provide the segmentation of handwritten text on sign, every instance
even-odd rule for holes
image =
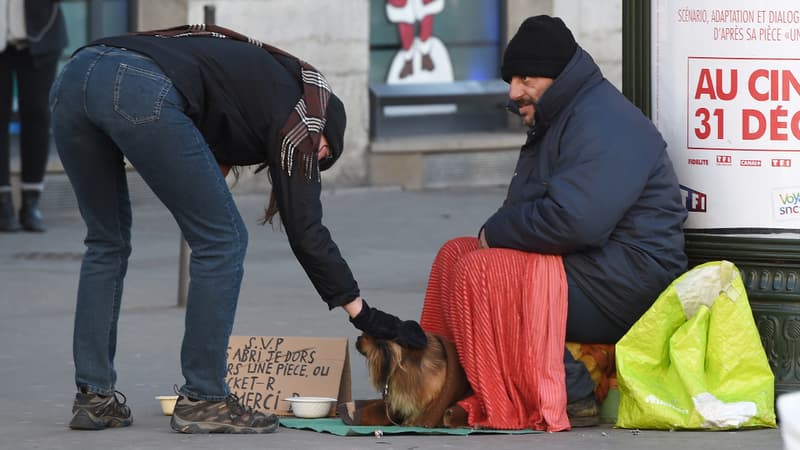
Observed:
[[[282,413],[288,411],[289,404],[280,400],[294,396],[317,396],[337,398],[347,349],[347,338],[278,337],[274,336],[232,336],[229,342],[226,379],[229,388],[240,397],[245,404],[258,410]]]
[[[800,59],[710,58],[689,57],[688,64],[688,149],[698,149],[800,151]]]

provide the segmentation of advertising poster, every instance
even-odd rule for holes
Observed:
[[[670,155],[677,171],[689,215],[686,228],[696,230],[766,233],[800,232],[800,2],[793,0],[774,0],[767,2],[735,0],[712,0],[685,2],[657,0],[653,4],[652,30],[653,36],[652,69],[652,118],[667,142]]]

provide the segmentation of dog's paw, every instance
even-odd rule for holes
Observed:
[[[357,425],[356,415],[356,411],[354,402],[339,403],[336,410],[337,416],[341,418],[344,423],[348,425]]]
[[[466,411],[460,406],[457,403],[445,410],[443,417],[443,425],[448,428],[468,427],[468,415]]]

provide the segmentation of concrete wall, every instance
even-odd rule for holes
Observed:
[[[188,17],[188,6],[189,0],[137,0],[137,8],[136,21],[139,30],[143,30],[158,29],[187,23]]]
[[[204,5],[215,6],[215,22],[283,49],[307,61],[319,69],[326,77],[333,90],[346,105],[348,118],[344,152],[336,166],[323,174],[323,180],[340,185],[360,185],[366,182],[366,151],[368,143],[368,126],[369,122],[367,82],[369,58],[368,11],[369,3],[363,0],[139,0],[139,29],[153,29],[183,24],[204,22]],[[239,180],[238,189],[257,189],[267,183],[264,177],[253,178],[246,170]]]
[[[572,31],[579,45],[589,52],[600,67],[605,77],[615,85],[618,89],[622,90],[622,0],[617,0],[600,2],[591,0],[555,1],[553,14],[562,18]]]

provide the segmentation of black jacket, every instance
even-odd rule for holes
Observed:
[[[58,0],[25,0],[25,19],[30,51],[37,61],[58,58],[61,52],[67,45],[68,41],[65,20]]]
[[[646,310],[669,283],[687,269],[682,226],[687,215],[681,196],[677,178],[660,134],[651,121],[606,80],[591,57],[579,47],[572,59],[536,104],[536,122],[522,148],[504,205],[485,223],[486,238],[490,246],[542,253],[563,255],[565,270],[590,298],[619,325],[629,327]]]
[[[100,39],[88,45],[102,44],[130,49],[149,56],[163,69],[187,102],[187,114],[195,123],[218,161],[230,165],[243,166],[269,163],[273,191],[277,198],[281,220],[293,251],[318,293],[331,309],[348,303],[360,294],[357,283],[328,230],[322,223],[321,186],[319,179],[308,180],[295,170],[291,177],[281,168],[278,132],[302,94],[300,83],[291,72],[300,68],[288,61],[288,69],[263,48],[244,42],[210,37],[165,38],[152,36],[126,35]]]

